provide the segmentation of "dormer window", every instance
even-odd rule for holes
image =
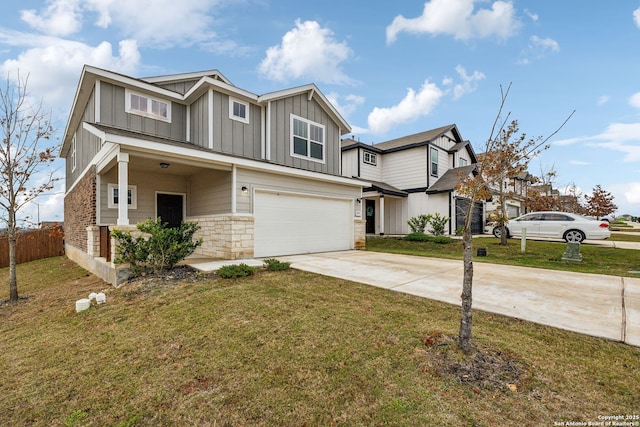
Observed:
[[[230,97],[229,100],[229,118],[235,120],[240,121],[244,123],[249,123],[249,104]]]
[[[126,112],[168,122],[171,122],[171,103],[169,102],[131,91],[127,89],[125,92],[125,108]]]
[[[377,157],[376,153],[373,153],[368,151],[364,151],[363,154],[363,163],[375,166],[377,165]]]

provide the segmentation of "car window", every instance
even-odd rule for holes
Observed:
[[[547,221],[573,221],[573,218],[570,217],[566,215],[559,213],[547,213],[549,214],[544,214],[544,220]]]
[[[517,220],[518,221],[538,221],[542,220],[543,216],[542,214],[528,214],[530,215],[526,215]]]

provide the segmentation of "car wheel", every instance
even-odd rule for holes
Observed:
[[[566,242],[571,242],[580,243],[585,240],[586,236],[585,235],[582,231],[578,230],[570,230],[565,233],[563,237]]]
[[[501,227],[498,226],[493,229],[493,235],[497,238],[501,238]],[[508,229],[506,228],[505,228],[507,235],[508,238],[510,234]]]

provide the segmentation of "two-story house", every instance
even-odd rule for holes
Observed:
[[[422,214],[438,214],[451,218],[447,226],[449,234],[454,234],[456,230],[463,223],[469,200],[457,194],[456,187],[462,179],[475,171],[477,160],[470,142],[462,139],[456,125],[449,125],[435,129],[372,145],[365,144],[353,139],[342,140],[342,174],[346,177],[355,177],[373,183],[370,187],[363,189],[363,199],[367,234],[406,234],[410,231],[407,222],[410,218]],[[478,203],[474,209],[473,231],[478,234],[483,232],[483,203]]]
[[[349,125],[314,84],[258,95],[235,86],[217,70],[140,79],[85,65],[82,72],[64,135],[61,157],[66,159],[65,228],[67,256],[109,282],[116,283],[123,279],[113,263],[114,253],[110,228],[135,229],[135,223],[158,217],[172,226],[186,220],[199,222],[204,243],[198,250],[198,256],[226,259],[271,256],[357,248],[364,246],[364,221],[360,216],[363,181],[341,176],[340,137],[350,131]]]

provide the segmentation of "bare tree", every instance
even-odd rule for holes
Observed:
[[[526,135],[516,136],[518,132],[517,121],[509,122],[510,112],[503,118],[502,114],[511,85],[504,91],[501,85],[501,100],[499,109],[484,148],[485,159],[477,165],[476,173],[463,178],[457,188],[460,194],[468,198],[470,202],[467,209],[463,232],[463,287],[461,297],[461,315],[458,340],[458,345],[463,352],[468,353],[472,351],[472,295],[473,273],[473,251],[471,225],[473,210],[477,201],[487,200],[491,196],[491,192],[487,183],[486,177],[504,176],[504,171],[526,162],[547,143],[547,141],[560,131],[573,114],[572,112],[562,125],[547,137],[534,139],[532,143],[526,142]],[[509,147],[513,142],[511,137],[515,137],[515,144],[519,144],[512,154],[502,156],[498,151]]]
[[[18,301],[18,292],[16,268],[17,214],[22,208],[44,192],[52,189],[55,181],[60,179],[54,177],[54,171],[50,169],[50,164],[54,161],[57,148],[41,146],[48,144],[53,132],[50,115],[43,112],[41,104],[31,106],[28,90],[28,78],[21,79],[19,73],[13,82],[8,74],[5,87],[0,87],[0,125],[3,139],[0,148],[0,206],[3,210],[2,220],[6,223],[9,245],[9,277],[10,301]]]

